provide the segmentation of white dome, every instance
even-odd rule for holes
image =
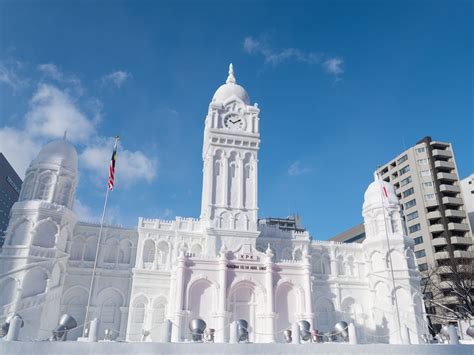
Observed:
[[[245,103],[246,105],[250,105],[250,100],[248,95],[245,89],[241,86],[237,84],[234,75],[233,66],[231,63],[229,66],[229,75],[225,84],[222,85],[218,88],[213,97],[213,101],[220,102],[224,102],[233,96],[235,96]]]
[[[51,142],[45,145],[41,150],[36,158],[32,162],[31,166],[43,164],[50,164],[59,165],[68,170],[72,172],[77,172],[77,153],[75,147],[64,139],[60,139]]]
[[[364,195],[364,200],[363,209],[382,207],[385,203],[385,207],[386,206],[399,203],[398,198],[396,195],[394,187],[389,183],[379,179],[377,176],[375,179],[368,187]]]

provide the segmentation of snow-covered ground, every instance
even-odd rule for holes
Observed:
[[[303,344],[299,345],[291,344],[207,344],[185,343],[158,343],[144,342],[130,343],[108,342],[91,343],[81,342],[12,342],[0,341],[0,354],[19,355],[47,355],[65,354],[70,355],[107,355],[111,354],[116,355],[126,354],[141,355],[208,354],[246,355],[255,354],[263,355],[268,354],[300,354],[327,354],[350,355],[354,354],[375,355],[393,354],[414,355],[453,355],[457,354],[468,355],[474,354],[474,345],[397,345],[375,344],[358,345],[340,344]]]

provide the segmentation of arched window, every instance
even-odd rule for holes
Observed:
[[[53,184],[53,175],[50,173],[45,173],[40,177],[36,194],[35,198],[37,199],[44,200],[49,200],[51,195],[51,192]]]
[[[130,263],[131,251],[132,246],[131,245],[130,241],[126,240],[127,241],[122,241],[120,245],[119,256],[118,261],[119,263],[128,264]]]
[[[110,263],[115,263],[117,258],[118,248],[118,242],[115,240],[111,240],[106,243],[107,247],[106,250],[106,254],[104,260],[105,262]]]
[[[81,239],[77,239],[73,241],[70,250],[70,260],[82,260],[82,257],[84,245],[84,241]]]
[[[22,186],[21,193],[21,199],[19,200],[27,200],[32,198],[32,195],[34,187],[35,180],[34,177],[34,173],[29,173],[26,177]]]
[[[299,261],[303,260],[302,259],[302,253],[301,248],[300,250],[299,248],[295,250],[294,255],[294,260]]]
[[[145,304],[141,302],[134,306],[133,322],[136,323],[143,323],[145,318]]]
[[[196,257],[200,257],[202,253],[202,248],[200,244],[193,244],[191,248],[191,253]]]
[[[160,241],[158,244],[159,258],[158,262],[163,265],[167,264],[168,259],[169,249],[168,244],[164,241]]]
[[[146,263],[153,263],[155,258],[155,243],[151,240],[147,240],[144,245],[143,252],[143,262]]]
[[[57,195],[56,202],[61,205],[66,206],[70,205],[69,204],[69,197],[71,193],[72,185],[71,181],[67,178],[63,178],[63,180],[61,184],[61,186]]]
[[[39,246],[45,248],[52,248],[55,246],[56,236],[58,232],[57,225],[51,221],[47,220],[39,223],[36,228],[34,232],[34,237],[32,245]]]
[[[327,274],[325,275],[331,274],[331,263],[330,258],[326,253],[322,258],[322,270],[323,274]]]
[[[342,256],[340,254],[337,258],[337,271],[338,275],[342,275],[341,276],[345,274],[344,265],[344,261]]]

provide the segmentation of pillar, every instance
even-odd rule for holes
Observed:
[[[175,326],[172,332],[172,342],[180,342],[182,339],[182,332],[184,328],[183,322],[184,320],[183,302],[184,298],[184,278],[186,258],[183,250],[179,250],[179,255],[177,259],[176,284],[176,297],[174,310],[175,312]]]
[[[216,343],[225,343],[226,325],[226,315],[227,275],[227,262],[226,249],[224,244],[221,249],[219,258],[218,263],[219,281],[218,298],[218,308],[217,313],[215,318],[217,323],[215,339]]]
[[[273,253],[269,246],[266,251],[265,262],[265,278],[266,302],[266,307],[265,311],[266,319],[266,328],[264,332],[266,334],[262,337],[264,342],[271,343],[275,342],[275,333],[274,320],[275,316],[274,305],[274,298],[273,275]]]
[[[305,300],[305,319],[310,322],[311,326],[313,326],[313,315],[314,317],[312,305],[311,280],[311,268],[310,257],[305,249],[304,251],[303,256],[303,263],[304,281],[303,285]]]

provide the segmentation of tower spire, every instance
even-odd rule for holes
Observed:
[[[231,83],[235,84],[236,82],[236,80],[234,74],[234,70],[233,65],[234,64],[230,63],[229,68],[228,77],[226,81],[226,83]]]

